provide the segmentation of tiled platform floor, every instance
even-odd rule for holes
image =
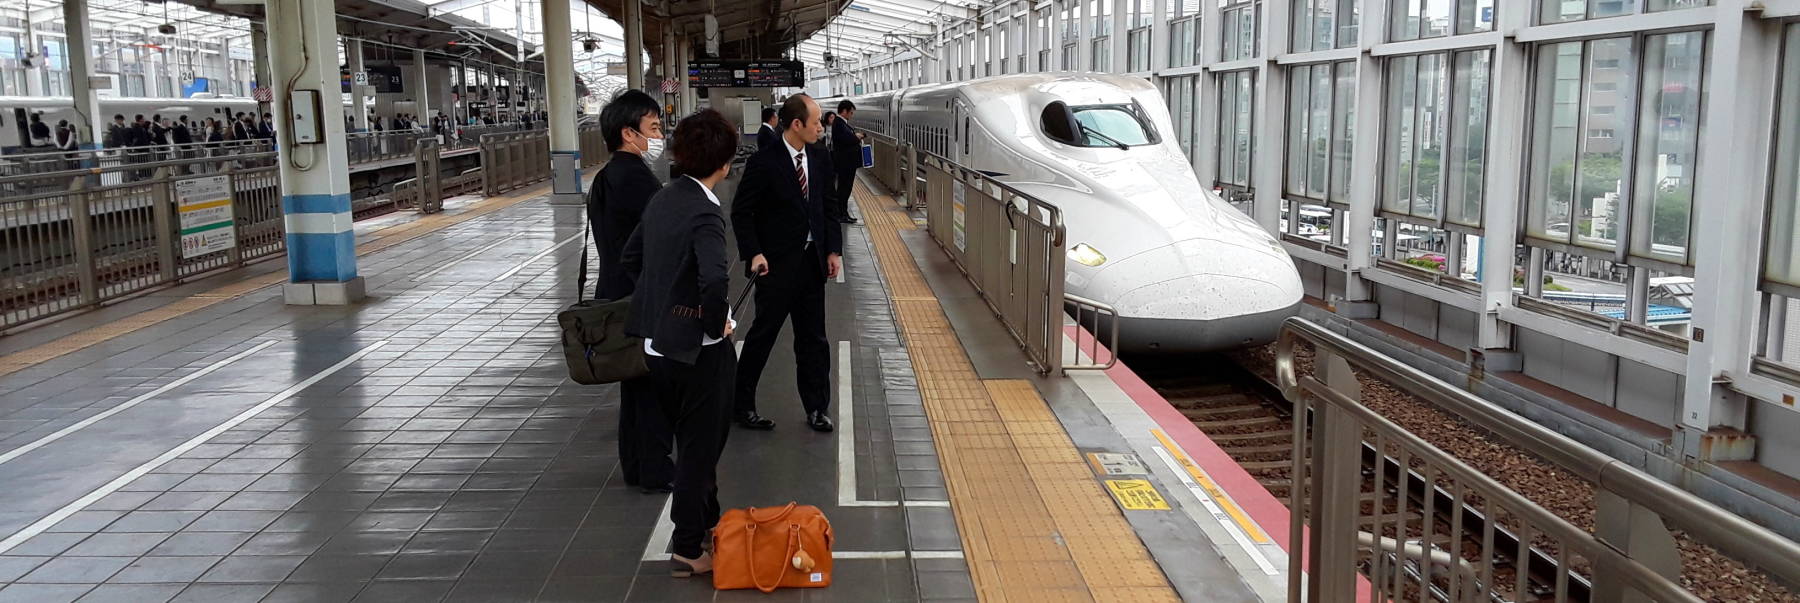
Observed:
[[[0,445],[0,601],[263,601],[764,600],[757,593],[714,593],[706,582],[668,579],[654,544],[665,499],[624,488],[615,475],[616,393],[566,382],[552,316],[571,300],[579,213],[530,200],[361,258],[373,299],[350,309],[285,307],[274,288],[235,297],[0,378],[0,428],[14,427]],[[796,499],[826,507],[845,552],[832,590],[778,592],[773,600],[898,600],[967,598],[974,596],[908,362],[888,316],[868,253],[851,253],[851,281],[831,288],[833,335],[849,353],[857,427],[826,436],[804,429],[792,392],[791,357],[778,352],[765,380],[762,409],[783,425],[771,433],[735,432],[720,474],[726,506],[769,505]],[[836,491],[840,438],[852,434],[857,493]],[[44,437],[80,424],[81,428],[29,450]]]

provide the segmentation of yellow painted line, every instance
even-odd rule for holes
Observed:
[[[1259,544],[1264,544],[1272,542],[1267,534],[1241,510],[1233,500],[1196,464],[1191,460],[1181,448],[1160,429],[1151,429],[1152,433],[1164,446],[1183,468],[1201,487],[1233,520],[1252,540]]]
[[[1131,480],[1105,480],[1108,489],[1121,507],[1127,510],[1171,510],[1165,499],[1148,480],[1138,479]]]
[[[223,301],[244,296],[267,287],[286,282],[288,273],[282,270],[237,281],[152,309],[76,332],[49,342],[0,357],[0,376],[5,376],[63,356],[210,306]],[[546,183],[517,191],[510,195],[491,198],[466,206],[466,210],[455,213],[430,214],[411,221],[384,227],[374,232],[375,239],[356,247],[359,256],[375,253],[416,239],[436,231],[502,210],[537,197],[550,187]],[[584,178],[596,168],[584,169]]]
[[[209,202],[188,205],[180,208],[180,212],[188,212],[218,207],[223,207],[231,204],[232,200],[228,198]]]

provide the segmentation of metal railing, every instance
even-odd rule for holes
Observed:
[[[896,195],[901,205],[910,209],[918,207],[915,201],[916,196],[913,187],[907,186],[915,181],[919,155],[910,143],[904,143],[895,138],[872,132],[865,132],[868,138],[873,151],[873,167],[868,171],[891,192]]]
[[[20,176],[64,173],[69,176],[63,179],[41,178],[10,181],[0,187],[0,197],[60,190],[76,186],[92,187],[144,180],[151,177],[152,171],[143,165],[173,161],[201,163],[191,169],[184,163],[181,171],[195,171],[216,166],[213,158],[232,157],[239,168],[273,165],[273,160],[254,157],[275,150],[267,139],[246,140],[154,146],[0,155],[0,176]]]
[[[1054,373],[1061,365],[1064,299],[1065,230],[1060,209],[971,169],[967,169],[935,155],[919,154],[930,198],[951,201],[930,203],[926,210],[930,234],[951,257],[1026,352],[1029,360],[1040,373]]]
[[[1787,584],[1800,583],[1800,545],[1702,499],[1459,388],[1312,322],[1289,318],[1277,344],[1276,376],[1286,398],[1295,405],[1291,509],[1290,601],[1420,600],[1461,601],[1579,600],[1610,601],[1699,601],[1680,585],[1681,558],[1669,529],[1675,529]],[[1422,399],[1508,445],[1526,451],[1594,485],[1595,529],[1589,533],[1362,405],[1357,371]],[[1315,346],[1315,376],[1298,376],[1294,352],[1302,340]]]
[[[8,328],[73,310],[90,307],[151,288],[282,251],[285,243],[277,174],[272,153],[197,159],[182,158],[109,167],[0,177],[0,190],[32,189],[35,181],[74,183],[71,187],[0,197],[0,328]],[[148,172],[147,177],[125,180],[119,172]],[[99,176],[99,182],[120,182],[89,187],[85,176]],[[258,167],[239,167],[243,163],[263,163]]]
[[[598,125],[584,126],[578,129],[578,148],[581,158],[580,166],[585,168],[601,164],[608,156],[602,132]]]
[[[1073,360],[1063,363],[1061,368],[1065,372],[1072,370],[1104,370],[1112,368],[1117,362],[1118,323],[1116,310],[1110,305],[1071,294],[1064,294],[1065,305],[1074,320],[1075,334],[1073,338]]]
[[[418,140],[429,138],[435,140],[435,136],[429,132],[410,130],[387,130],[350,133],[345,135],[346,151],[349,165],[353,165],[411,157],[414,153],[415,145]]]
[[[481,160],[484,178],[483,195],[496,196],[503,192],[531,184],[549,178],[550,174],[549,143],[547,133],[538,130],[531,131],[482,135]]]

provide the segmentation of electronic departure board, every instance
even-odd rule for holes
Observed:
[[[723,87],[805,87],[803,62],[784,60],[725,60],[690,62],[688,76],[690,86],[702,88]]]

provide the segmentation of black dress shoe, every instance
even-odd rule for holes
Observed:
[[[737,416],[736,421],[739,425],[747,429],[764,430],[771,430],[775,427],[775,423],[771,420],[761,416],[754,411],[747,411]]]
[[[831,419],[825,412],[819,411],[808,412],[808,424],[811,429],[821,432],[830,432],[834,431],[834,425]]]
[[[845,224],[855,224],[859,223],[858,219],[850,216],[846,216],[839,219],[839,222]]]

